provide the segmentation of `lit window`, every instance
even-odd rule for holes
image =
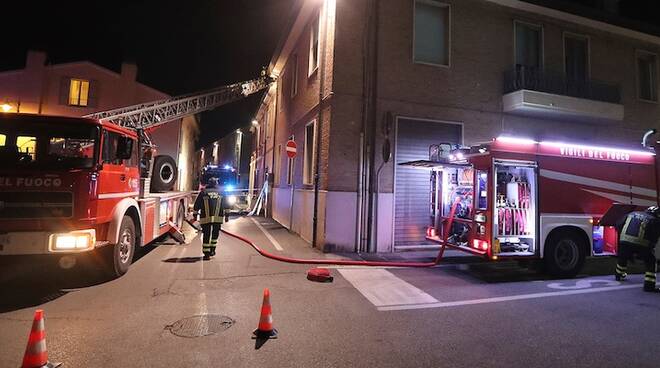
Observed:
[[[69,96],[69,100],[68,98],[69,105],[76,106],[88,106],[89,86],[89,80],[71,79],[70,81]]]
[[[317,17],[312,24],[311,29],[310,39],[309,62],[309,71],[308,75],[310,75],[318,68],[319,60],[319,18]]]
[[[0,134],[0,146],[4,147],[6,144],[6,135],[4,134]]]
[[[304,159],[303,184],[309,185],[313,184],[313,180],[315,167],[315,160],[316,142],[315,137],[316,121],[311,121],[305,128],[305,138],[304,155]]]
[[[36,137],[30,136],[17,136],[16,143],[19,151],[22,155],[21,159],[29,157],[33,162],[36,158],[36,141],[37,141]]]
[[[638,94],[640,99],[648,101],[657,101],[657,55],[640,51],[637,54],[637,67],[638,89]]]
[[[413,56],[414,62],[438,65],[449,66],[450,20],[450,10],[449,5],[427,0],[416,0],[414,4],[414,41]]]

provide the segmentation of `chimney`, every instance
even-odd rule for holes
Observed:
[[[135,63],[129,62],[123,62],[121,66],[121,77],[131,81],[135,81],[137,76],[137,66]]]
[[[26,69],[34,69],[43,68],[45,64],[47,56],[46,52],[33,50],[28,50],[26,60]]]

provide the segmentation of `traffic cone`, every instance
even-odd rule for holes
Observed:
[[[35,311],[33,323],[21,368],[50,368],[59,367],[62,363],[55,363],[55,364],[48,362],[48,357],[46,345],[46,336],[43,313],[43,310],[39,309]]]
[[[270,293],[268,288],[264,289],[263,303],[261,309],[260,319],[258,327],[253,333],[253,338],[260,338],[258,339],[267,338],[277,338],[277,330],[273,328],[272,310],[270,302]]]

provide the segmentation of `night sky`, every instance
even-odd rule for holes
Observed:
[[[3,2],[2,13],[4,19],[0,24],[2,39],[0,71],[24,67],[26,51],[30,48],[47,51],[51,63],[87,60],[119,72],[122,60],[137,62],[138,67],[138,81],[172,95],[192,92],[257,77],[262,67],[268,64],[284,28],[293,0],[236,0],[138,1],[116,0],[112,1],[89,1],[82,3],[71,1],[23,1]],[[202,115],[202,134],[199,144],[212,141],[239,127],[247,127],[261,97],[259,93],[249,98]],[[18,22],[7,22],[7,17],[16,13]]]
[[[256,77],[262,67],[267,65],[284,28],[294,0],[189,0],[131,1],[127,0],[78,2],[74,1],[3,1],[0,29],[2,40],[0,70],[23,68],[27,48],[47,51],[51,63],[87,60],[119,72],[122,60],[137,62],[138,67],[138,81],[172,95],[192,92]],[[259,94],[203,115],[200,144],[210,142],[239,127],[247,126],[261,98]],[[660,25],[658,0],[621,0],[621,11],[625,16]],[[527,0],[555,7],[574,7],[582,5],[597,8],[602,0],[551,1],[545,0]],[[659,34],[657,26],[645,30]],[[12,22],[6,20],[16,14]]]

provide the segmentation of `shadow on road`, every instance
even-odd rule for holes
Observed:
[[[14,257],[3,259],[0,265],[0,313],[10,312],[16,310],[41,305],[59,298],[77,289],[95,286],[115,279],[101,270],[101,264],[97,254],[92,254],[74,265],[64,262],[59,262],[59,258],[47,257]],[[134,263],[139,262],[141,258],[153,250],[154,246],[148,246],[136,251]]]
[[[178,258],[171,258],[165,259],[161,262],[174,263],[194,263],[200,261],[202,261],[203,257],[180,257]]]

